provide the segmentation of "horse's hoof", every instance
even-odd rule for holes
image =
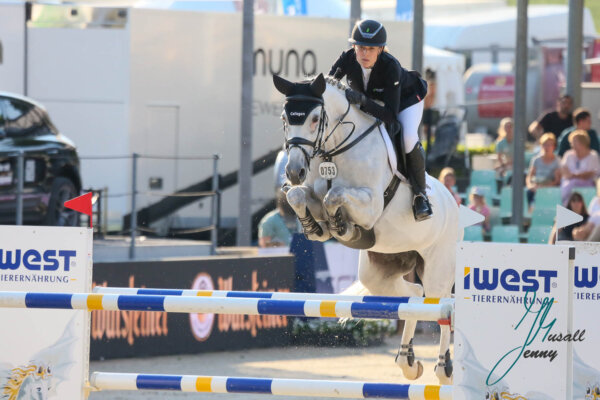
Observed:
[[[424,369],[422,363],[419,361],[414,362],[412,366],[409,366],[408,363],[402,363],[399,359],[395,362],[399,365],[403,372],[404,377],[409,380],[415,380],[419,378],[423,375]]]
[[[453,366],[449,350],[447,350],[444,356],[439,356],[440,359],[438,363],[435,367],[435,373],[439,380],[440,384],[444,385],[448,385],[452,384],[453,370]]]
[[[453,381],[453,376],[451,372],[450,376],[446,376],[446,368],[439,367],[439,365],[436,365],[435,369],[435,373],[438,378],[440,385],[452,385]]]

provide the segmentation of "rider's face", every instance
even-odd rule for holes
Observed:
[[[359,45],[355,45],[354,47],[358,63],[364,68],[372,68],[377,60],[377,58],[383,49],[382,47],[364,46]]]

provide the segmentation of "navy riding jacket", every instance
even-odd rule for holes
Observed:
[[[343,52],[331,68],[329,75],[341,80],[346,75],[348,85],[354,90],[364,93],[369,100],[367,102],[361,109],[384,122],[388,127],[397,126],[397,113],[423,100],[427,92],[427,84],[416,71],[409,71],[402,67],[397,59],[388,52],[382,52],[374,65],[365,91],[362,70],[356,58],[356,51],[352,48]],[[371,100],[379,100],[383,102],[384,106],[378,104]]]

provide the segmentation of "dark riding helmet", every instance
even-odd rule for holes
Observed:
[[[386,31],[382,24],[374,20],[361,20],[357,21],[352,31],[351,38],[347,39],[354,45],[358,45],[377,47],[386,45],[387,37]]]

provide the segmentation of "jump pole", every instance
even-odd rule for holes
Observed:
[[[424,321],[435,321],[442,325],[451,325],[453,306],[448,304],[367,303],[342,301],[300,300],[283,300],[240,298],[224,298],[168,296],[99,294],[74,293],[0,292],[0,307],[11,308],[76,309],[80,310],[141,311],[156,311],[178,313],[199,313],[296,316],[305,317],[361,318],[374,319],[414,319]]]
[[[398,384],[384,383],[373,383],[349,381],[284,379],[248,378],[213,376],[170,375],[152,375],[142,374],[94,372],[90,378],[90,390],[122,390],[129,391],[152,390],[162,390],[188,392],[221,393],[236,393],[337,398],[372,398],[426,400],[452,400],[452,386]]]
[[[274,292],[235,291],[215,290],[168,289],[104,287],[98,286],[93,289],[93,293],[108,294],[137,295],[190,296],[196,297],[243,298],[258,298],[280,300],[312,300],[335,301],[366,302],[391,303],[426,304],[443,304],[445,303],[454,304],[454,298],[407,297],[377,296],[348,295],[327,293]]]

